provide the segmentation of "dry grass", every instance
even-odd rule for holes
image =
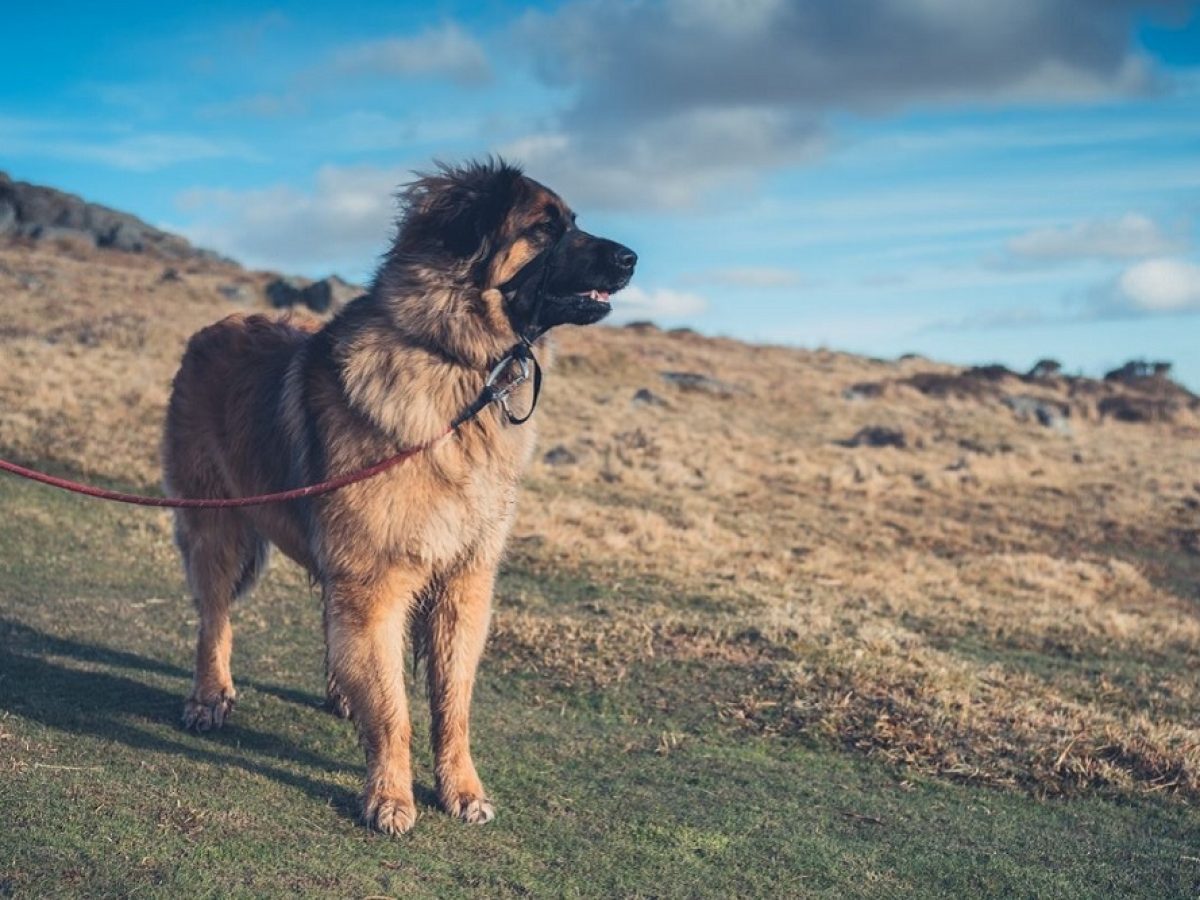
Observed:
[[[719,714],[763,732],[816,735],[926,771],[1053,794],[1102,787],[1200,798],[1200,648],[1197,415],[1185,409],[1171,422],[1135,425],[1103,420],[1077,404],[1068,434],[1020,420],[995,395],[932,397],[903,382],[915,374],[957,371],[918,358],[889,363],[829,352],[771,348],[628,327],[563,333],[541,414],[542,451],[562,445],[575,461],[555,465],[539,457],[528,480],[513,550],[535,569],[581,573],[630,587],[630,597],[595,615],[541,608],[501,608],[495,639],[509,661],[600,684],[620,678],[631,664],[658,657],[717,661],[745,668],[745,692],[712,691]],[[170,378],[188,334],[236,308],[217,293],[218,285],[262,278],[211,263],[163,282],[161,266],[127,255],[14,247],[0,249],[0,449],[8,456],[55,463],[100,478],[155,484],[158,432]],[[903,430],[907,448],[844,447],[840,443],[867,425]],[[664,381],[662,371],[702,372],[732,387],[726,397]],[[877,397],[847,399],[842,392],[865,381],[886,384]],[[1021,392],[1066,401],[1065,389],[1044,384]],[[663,402],[634,403],[644,387]]]

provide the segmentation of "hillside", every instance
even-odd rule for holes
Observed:
[[[671,666],[690,673],[688,686],[654,688],[662,713],[691,702],[701,722],[733,741],[783,742],[884,762],[898,778],[999,788],[995,796],[1154,798],[1189,807],[1200,799],[1200,509],[1200,403],[1161,374],[1137,371],[1102,382],[1046,372],[1024,377],[994,368],[965,370],[918,358],[875,360],[834,352],[756,346],[643,326],[563,331],[539,413],[540,449],[526,483],[486,667],[497,677],[535,677],[545,691],[617,697]],[[98,481],[147,488],[157,484],[159,427],[171,377],[188,334],[227,313],[260,307],[267,276],[206,255],[171,261],[152,254],[20,238],[0,244],[0,455]],[[122,512],[144,564],[170,585],[173,622],[188,617],[165,513]],[[647,751],[665,754],[688,733],[649,728]],[[306,593],[301,578],[285,564],[266,591]],[[269,605],[251,600],[244,616],[271,617]],[[53,614],[37,612],[24,622],[52,629]],[[26,523],[43,522],[45,513],[21,509]],[[10,597],[6,618],[26,607]],[[54,555],[90,552],[67,544]]]
[[[150,255],[161,259],[184,260],[219,260],[219,255],[192,246],[183,238],[153,227],[136,217],[52,188],[14,180],[0,171],[0,238],[26,238],[34,241],[85,248],[98,247]]]

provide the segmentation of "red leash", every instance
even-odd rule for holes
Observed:
[[[520,425],[529,419],[536,407],[540,393],[542,377],[540,368],[527,339],[522,338],[491,370],[478,397],[460,413],[440,435],[424,443],[404,449],[395,455],[371,466],[315,484],[283,491],[237,498],[178,498],[141,495],[109,490],[53,476],[0,459],[0,470],[34,481],[86,496],[134,505],[173,508],[232,508],[262,505],[318,496],[373,477],[432,447],[472,419],[493,402],[499,402],[510,424]],[[532,362],[533,396],[529,412],[523,417],[514,416],[508,405],[508,398],[517,387],[530,378]],[[509,369],[513,366],[519,367],[514,375]]]
[[[0,459],[0,469],[25,478],[86,496],[118,502],[143,506],[177,508],[229,508],[262,505],[322,495],[351,484],[371,478],[430,448],[455,430],[449,426],[445,432],[429,442],[406,449],[391,457],[371,466],[313,485],[272,493],[236,498],[177,498],[140,495],[108,490],[53,476]]]

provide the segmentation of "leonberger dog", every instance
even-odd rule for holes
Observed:
[[[169,496],[196,498],[236,498],[304,486],[372,465],[405,449],[434,441],[479,395],[489,372],[523,336],[534,340],[535,354],[547,348],[537,333],[560,324],[594,324],[610,311],[609,295],[628,285],[637,257],[628,247],[577,229],[575,214],[558,195],[502,160],[488,158],[420,176],[403,190],[395,237],[367,294],[349,303],[320,328],[259,315],[233,315],[192,336],[173,384],[165,425],[164,482]],[[519,478],[535,446],[534,421],[517,426],[494,404],[434,445],[381,475],[315,498],[246,508],[178,510],[175,534],[200,617],[194,683],[183,712],[184,725],[199,732],[223,726],[237,698],[231,674],[231,604],[254,585],[273,545],[305,568],[323,593],[328,702],[355,722],[367,759],[361,810],[366,825],[392,835],[410,830],[416,818],[410,759],[411,729],[403,674],[407,647],[424,657],[430,701],[437,795],[446,813],[468,823],[492,820],[495,810],[477,774],[469,746],[469,711],[476,671],[486,641],[496,573],[514,516]],[[528,384],[513,403],[530,402]]]

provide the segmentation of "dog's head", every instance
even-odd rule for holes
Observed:
[[[610,296],[628,285],[638,257],[631,249],[611,240],[592,235],[576,227],[576,215],[558,195],[500,159],[452,167],[445,166],[409,185],[403,196],[406,208],[392,255],[449,271],[485,296],[498,297],[514,332],[525,333],[535,325],[542,330],[561,324],[592,324],[611,312]]]

